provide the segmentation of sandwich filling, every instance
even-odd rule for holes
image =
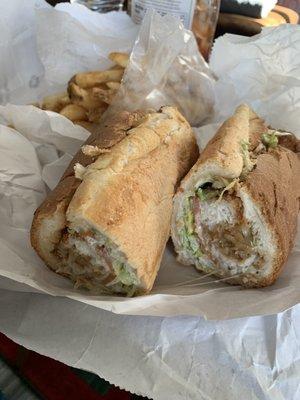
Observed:
[[[75,282],[75,288],[82,287],[92,291],[98,291],[102,293],[109,293],[113,292],[129,296],[132,296],[138,292],[140,283],[135,270],[131,267],[126,259],[125,255],[120,252],[115,244],[110,240],[106,236],[92,230],[82,231],[75,231],[74,229],[66,228],[59,243],[54,251],[55,255],[59,258],[60,262],[58,270],[56,272],[68,277]]]
[[[278,140],[274,131],[269,131],[262,139],[258,146],[250,152],[248,143],[241,143],[241,152],[243,159],[243,167],[240,177],[230,180],[220,176],[213,176],[200,179],[195,189],[185,193],[181,203],[181,209],[176,218],[177,242],[177,250],[181,261],[187,264],[194,264],[197,269],[228,279],[234,278],[242,275],[244,283],[268,274],[275,248],[266,244],[272,242],[270,235],[265,226],[260,212],[250,198],[245,189],[244,181],[255,166],[258,156],[277,146]]]
[[[244,212],[243,202],[238,195],[240,183],[236,181],[232,187],[222,195],[223,189],[215,189],[212,182],[206,183],[200,188],[193,195],[186,197],[185,202],[182,223],[178,230],[183,253],[196,267],[209,273],[213,269],[215,273],[221,276],[232,276],[247,272],[257,274],[261,272],[262,267],[265,263],[264,247],[260,243],[261,239],[258,231],[252,221],[248,219]]]

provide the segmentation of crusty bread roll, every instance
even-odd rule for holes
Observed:
[[[263,287],[272,284],[278,276],[293,245],[296,231],[300,192],[300,163],[299,142],[293,135],[268,129],[262,120],[246,105],[240,105],[232,117],[227,120],[208,144],[191,170],[183,180],[174,198],[174,207],[172,219],[172,237],[180,262],[189,265],[195,265],[197,269],[221,278],[231,284],[237,284],[248,287]]]
[[[92,134],[87,143],[77,154],[58,185],[35,213],[31,231],[31,241],[34,248],[47,265],[56,272],[71,279],[76,285],[98,292],[134,295],[148,292],[152,288],[169,235],[172,207],[172,201],[176,186],[196,160],[198,153],[196,142],[189,124],[175,108],[163,107],[159,112],[141,113],[124,113],[108,123],[96,134]]]

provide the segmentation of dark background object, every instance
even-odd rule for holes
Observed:
[[[58,4],[59,3],[65,2],[69,2],[71,1],[61,0],[46,0],[49,4],[54,5]],[[125,0],[125,8],[126,6],[127,0]]]
[[[223,13],[227,13],[243,15],[255,18],[261,18],[262,7],[261,4],[250,4],[250,2],[242,2],[238,0],[223,0],[221,1],[220,12]]]
[[[220,13],[217,26],[216,37],[223,35],[225,33],[237,34],[247,36],[252,36],[261,32],[262,27],[275,26],[288,23],[297,24],[299,21],[299,14],[295,11],[289,8],[277,5],[276,5],[274,9],[270,12],[266,18],[251,18],[251,17],[242,15],[225,13]]]
[[[284,6],[296,11],[296,12],[300,13],[300,0],[279,0],[278,3],[278,5]],[[46,1],[52,5],[58,4],[56,3],[66,2],[66,0],[48,0]]]
[[[30,398],[37,397],[42,400],[143,400],[147,399],[127,392],[115,387],[106,381],[91,373],[73,368],[29,350],[23,347],[18,345],[0,333],[0,359],[4,361],[11,369],[10,374],[14,374],[20,377],[27,387],[16,386],[14,395],[10,385],[11,381],[5,383],[5,387],[0,388],[0,399],[3,399],[1,391],[8,387],[11,394],[10,399]],[[30,396],[30,392],[34,392],[36,396]]]
[[[66,2],[65,0],[48,0],[46,1],[52,5],[55,5],[59,3]],[[69,2],[68,0],[67,2]]]

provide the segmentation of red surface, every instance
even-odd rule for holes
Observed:
[[[109,391],[106,395],[101,395],[95,391],[83,380],[74,373],[71,368],[57,361],[28,350],[23,347],[16,344],[1,333],[0,336],[0,354],[7,363],[34,388],[36,392],[40,394],[43,399],[52,400],[130,400],[130,394],[113,387]]]

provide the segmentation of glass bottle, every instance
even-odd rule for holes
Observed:
[[[208,60],[210,52],[212,47],[217,24],[219,14],[220,4],[221,0],[197,0],[197,4],[195,5],[193,21],[192,26],[192,30],[194,33],[197,40],[199,49],[205,59]]]
[[[76,3],[84,5],[91,9],[91,10],[103,13],[111,11],[118,11],[123,10],[124,2],[124,0],[70,0],[71,3]]]
[[[161,14],[163,15],[169,13],[180,18],[187,29],[192,29],[197,40],[200,51],[207,61],[212,46],[218,18],[220,5],[220,0],[128,0],[127,9],[134,22],[141,23],[142,20],[148,8],[153,8]]]

